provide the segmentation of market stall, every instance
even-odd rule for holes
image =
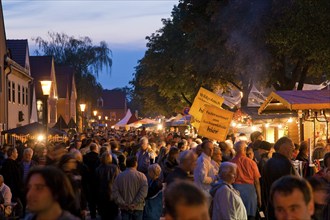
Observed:
[[[265,101],[260,107],[258,111],[259,114],[271,114],[276,115],[292,113],[296,113],[298,117],[298,126],[299,140],[302,141],[310,138],[314,147],[319,140],[329,141],[329,130],[330,108],[330,90],[293,90],[291,91],[279,91],[273,92],[269,95]]]

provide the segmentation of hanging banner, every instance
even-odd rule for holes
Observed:
[[[204,111],[199,128],[198,133],[200,135],[214,140],[221,141],[225,141],[228,131],[234,113],[211,105],[206,105],[204,109]]]
[[[205,103],[206,104],[214,106],[221,108],[222,103],[224,102],[224,98],[212,92],[201,87],[198,92],[190,109],[189,114],[192,115],[194,120],[190,123],[197,129],[198,129],[200,125],[201,120],[204,110]]]

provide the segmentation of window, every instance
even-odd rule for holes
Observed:
[[[15,84],[16,83],[12,82],[12,101],[14,104],[16,100],[15,99]]]
[[[103,100],[104,99],[101,98],[97,99],[97,107],[103,107]]]
[[[29,93],[28,87],[26,87],[25,97],[26,95],[25,102],[27,106],[29,102],[28,100],[30,99],[28,99],[29,97],[28,91]]]
[[[37,109],[38,121],[41,122],[42,122],[42,118],[43,114],[42,116],[43,110],[43,102],[41,100],[37,100]]]
[[[18,87],[18,104],[21,104],[21,87],[18,83],[17,89]]]
[[[25,101],[25,87],[22,86],[22,104],[25,105],[26,104]]]
[[[11,102],[11,83],[12,82],[8,81],[8,101]]]

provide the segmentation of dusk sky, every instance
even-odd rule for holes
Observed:
[[[113,54],[113,66],[111,76],[106,73],[100,74],[98,80],[106,90],[121,87],[128,86],[129,81],[133,78],[134,68],[137,64],[138,60],[142,58],[146,49],[146,42],[145,37],[150,35],[163,26],[161,20],[163,18],[170,18],[173,7],[179,1],[165,0],[144,0],[146,1],[132,0],[128,1],[124,0],[2,0],[6,33],[7,39],[28,39],[31,56],[36,48],[32,39],[39,36],[47,40],[47,31],[63,33],[76,38],[87,36],[91,38],[94,45],[98,45],[100,41],[106,41]]]

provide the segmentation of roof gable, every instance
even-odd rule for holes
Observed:
[[[56,71],[57,88],[58,92],[58,98],[66,98],[68,93],[69,98],[70,97],[73,85],[74,70],[72,67],[68,66],[57,66],[55,67]]]
[[[48,80],[55,81],[52,77],[53,60],[52,56],[30,56],[30,65],[31,75],[34,79],[35,88],[36,92],[36,97],[42,97],[42,90],[39,81],[44,80]],[[56,81],[55,84],[53,81],[52,87],[56,85]]]
[[[25,68],[28,68],[26,64],[28,54],[28,41],[25,39],[21,39],[23,40],[8,40],[6,41],[7,45],[7,47],[9,50],[11,54],[11,58],[17,63],[21,66]]]

